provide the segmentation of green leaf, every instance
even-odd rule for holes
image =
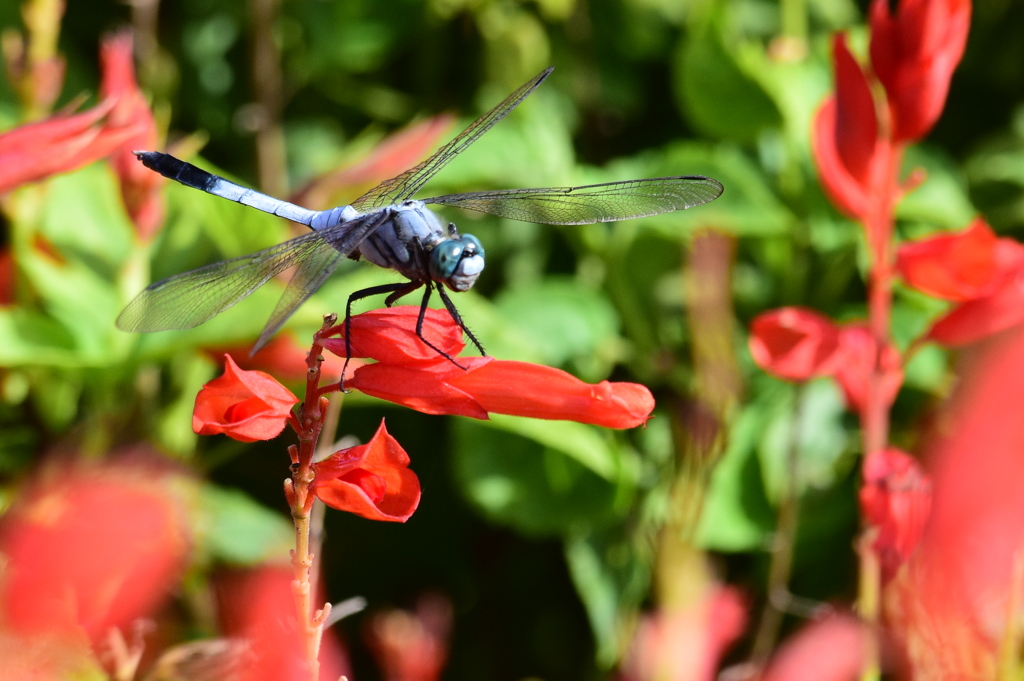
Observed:
[[[730,428],[728,447],[714,469],[703,505],[695,539],[696,543],[704,549],[732,552],[751,551],[764,547],[775,524],[774,513],[765,497],[757,452],[757,445],[769,416],[763,402],[754,402],[744,408]]]
[[[529,536],[561,535],[570,528],[598,526],[608,523],[626,506],[633,493],[634,467],[628,466],[626,454],[598,436],[596,429],[573,423],[494,417],[493,421],[480,423],[464,419],[456,421],[455,475],[462,492],[492,521],[511,526]]]
[[[624,528],[620,525],[605,530],[573,533],[565,540],[565,555],[570,574],[583,603],[595,637],[597,662],[603,669],[609,669],[617,662],[624,643],[623,639],[627,626],[648,592],[651,569],[649,557],[623,532]]]
[[[200,509],[203,521],[200,535],[212,558],[237,565],[253,565],[287,556],[289,549],[294,547],[294,529],[285,517],[262,506],[241,491],[224,489],[207,483],[200,490]]]
[[[603,346],[616,341],[618,322],[615,310],[604,296],[568,278],[550,278],[537,284],[509,289],[502,292],[495,301],[498,314],[502,315],[507,323],[523,330],[523,335],[542,364],[558,366],[573,358],[592,356]]]
[[[676,59],[677,78],[675,82],[677,98],[690,123],[704,134],[721,139],[752,143],[764,129],[778,126],[782,119],[772,100],[757,82],[745,73],[735,59],[731,50],[726,48],[720,31],[715,26],[708,26],[705,30],[689,34]]]
[[[920,222],[948,229],[959,229],[966,226],[978,212],[971,202],[967,194],[965,177],[953,160],[936,148],[921,145],[908,148],[903,164],[903,175],[917,168],[923,168],[927,174],[925,182],[905,197],[897,207],[897,216],[903,220]]]

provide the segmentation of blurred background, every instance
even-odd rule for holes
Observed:
[[[368,609],[335,625],[348,647],[355,679],[381,678],[368,646],[372,613],[441,594],[453,610],[446,679],[604,678],[623,660],[639,613],[678,590],[699,592],[714,580],[739,586],[751,624],[729,660],[756,658],[821,603],[851,602],[855,594],[859,429],[831,382],[790,385],[756,370],[746,348],[746,324],[757,312],[783,305],[807,305],[840,320],[864,316],[864,247],[860,228],[830,207],[817,182],[809,144],[810,117],[832,85],[828,38],[848,29],[855,52],[866,52],[865,3],[840,0],[343,0],[69,1],[54,43],[67,68],[52,110],[97,103],[102,39],[128,26],[134,33],[137,75],[169,150],[219,174],[317,209],[343,204],[412,164],[549,64],[556,72],[523,105],[429,183],[420,196],[481,189],[577,184],[678,174],[714,176],[727,187],[721,200],[692,211],[610,225],[554,228],[454,212],[443,215],[485,243],[489,266],[474,290],[454,300],[491,355],[559,366],[589,381],[626,380],[648,384],[660,405],[646,429],[616,433],[578,424],[497,417],[489,422],[422,415],[354,393],[345,397],[338,434],[367,440],[384,417],[423,482],[422,506],[407,524],[388,525],[328,511],[322,573],[327,599],[366,598]],[[198,613],[216,574],[286,557],[292,536],[280,482],[288,475],[287,438],[251,445],[192,435],[190,417],[195,393],[218,372],[221,352],[251,345],[281,289],[272,285],[199,329],[138,337],[112,327],[117,311],[151,280],[266,247],[288,236],[288,224],[173,183],[164,187],[165,218],[146,239],[134,232],[109,167],[97,163],[49,181],[44,204],[17,192],[5,199],[0,235],[8,264],[0,322],[0,500],[8,507],[31,472],[56,456],[101,459],[144,446],[193,475],[193,552],[169,617],[187,639],[215,634]],[[1000,234],[1022,237],[1024,224],[1024,3],[1001,0],[976,5],[967,49],[936,131],[908,154],[908,165],[926,167],[928,181],[900,205],[901,237],[963,227],[981,211]],[[917,352],[893,412],[893,442],[911,450],[950,382],[950,356],[935,346]],[[8,77],[0,80],[0,131],[33,117],[11,71],[21,35],[40,38],[26,11],[52,2],[0,3]],[[356,264],[331,280],[287,327],[298,347],[355,289],[395,280],[393,274]],[[893,315],[897,342],[916,337],[942,304],[899,288]],[[786,606],[766,600],[781,580]]]

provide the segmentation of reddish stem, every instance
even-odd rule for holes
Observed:
[[[313,612],[312,600],[311,571],[314,556],[310,553],[310,514],[314,499],[311,489],[315,474],[312,467],[319,437],[327,415],[327,399],[319,386],[323,359],[321,341],[325,334],[336,321],[336,315],[327,315],[323,327],[315,336],[307,360],[306,398],[288,420],[298,435],[299,446],[290,448],[293,465],[293,477],[285,481],[285,493],[290,505],[296,532],[296,546],[292,554],[294,576],[293,591],[309,678],[314,681],[319,678],[318,656],[324,622],[330,609],[329,603],[320,610]]]

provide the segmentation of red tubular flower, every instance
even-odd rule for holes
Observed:
[[[919,140],[934,126],[944,107],[952,74],[963,55],[970,24],[971,4],[969,0],[901,0],[895,17],[890,13],[889,0],[874,0],[870,9],[871,39],[870,50],[873,69],[885,88],[893,127],[893,142]]]
[[[839,615],[808,624],[784,644],[770,662],[763,677],[763,681],[854,681],[860,677],[866,660],[870,637],[863,624],[852,617]]]
[[[448,642],[452,618],[452,603],[447,597],[435,594],[419,597],[415,611],[391,610],[375,613],[366,623],[365,636],[368,646],[375,657],[386,681],[437,681],[441,676],[448,654]]]
[[[160,147],[161,143],[152,111],[137,84],[133,60],[133,41],[130,33],[124,32],[105,38],[101,46],[100,57],[102,73],[100,92],[103,97],[117,101],[109,117],[111,123],[118,126],[134,125],[137,132],[121,144],[112,154],[110,162],[120,180],[122,198],[141,239],[153,237],[164,221],[164,204],[160,190],[165,180],[160,174],[151,171],[138,162],[132,152],[136,150],[152,150]]]
[[[834,369],[834,376],[842,389],[850,408],[861,413],[868,403],[869,387],[869,378],[876,369],[881,371],[883,400],[887,407],[892,405],[903,382],[903,373],[901,357],[898,351],[890,345],[880,347],[866,323],[855,323],[842,326],[840,333],[840,341]]]
[[[874,545],[887,575],[891,576],[901,564],[907,561],[920,541],[930,511],[932,494],[930,479],[914,458],[894,447],[873,452],[866,457],[863,468],[864,481],[859,494],[862,515],[877,531]]]
[[[970,343],[1024,322],[1024,246],[1011,239],[997,237],[979,217],[964,232],[947,234],[901,245],[896,266],[909,285],[930,295],[960,303],[933,325],[928,334],[929,339],[948,346],[956,346]]]
[[[948,233],[913,242],[904,243],[898,248],[897,269],[908,285],[931,296],[952,301],[973,300],[991,293],[1008,275],[1024,266],[1024,247],[1010,239],[999,239],[982,218],[976,218],[963,232]]]
[[[835,362],[835,354],[839,344],[839,328],[828,318],[808,308],[786,307],[760,314],[750,324],[749,348],[754,360],[763,370],[786,380],[801,381],[830,374]]]
[[[353,356],[376,358],[378,363],[359,367],[345,386],[428,414],[456,414],[486,420],[489,412],[544,419],[569,420],[612,428],[631,428],[645,423],[654,407],[653,397],[646,387],[636,384],[604,381],[595,385],[586,383],[563,371],[545,366],[483,357],[459,357],[461,368],[442,358],[415,336],[414,329],[418,308],[406,306],[379,310],[353,318]],[[430,310],[423,331],[435,346],[454,356],[463,346],[461,330],[444,310]],[[328,339],[323,347],[344,356],[344,339]]]
[[[874,102],[866,75],[847,48],[844,34],[836,34],[833,41],[836,93],[825,100],[814,117],[812,147],[823,188],[835,206],[851,217],[863,220],[867,217],[871,203],[873,177],[877,167],[884,159],[885,142],[878,137],[878,127]]]
[[[135,125],[120,127],[96,124],[110,113],[115,104],[114,100],[107,100],[92,109],[75,115],[57,115],[36,123],[20,126],[0,135],[0,193],[6,192],[22,184],[40,180],[55,174],[71,171],[103,158],[138,132],[139,127]]]
[[[0,548],[6,563],[0,601],[3,622],[26,634],[69,633],[80,626],[94,640],[107,634],[111,627],[123,627],[148,614],[168,596],[188,553],[189,543],[182,504],[169,492],[167,477],[123,465],[57,471],[29,486],[22,498],[5,517],[0,536]]]
[[[295,625],[295,606],[293,596],[294,573],[288,566],[264,566],[253,570],[227,573],[216,582],[222,630],[231,640],[244,641],[245,646],[228,667],[232,672],[229,676],[233,681],[308,681],[310,675],[303,656],[303,640]],[[345,651],[330,630],[326,630],[322,639],[319,656],[321,681],[333,681],[351,673]]]
[[[199,435],[225,434],[238,441],[247,442],[272,439],[282,432],[293,407],[299,400],[286,388],[269,375],[261,371],[248,371],[240,369],[229,355],[225,355],[225,370],[223,375],[207,383],[197,395],[193,416],[193,430]]]
[[[405,522],[417,508],[421,493],[418,477],[407,467],[411,461],[400,445],[387,431],[383,422],[369,443],[342,450],[313,465],[315,476],[312,486],[312,492],[327,505],[338,510],[347,511],[372,520]]]

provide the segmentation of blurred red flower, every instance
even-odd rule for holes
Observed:
[[[838,382],[851,409],[860,412],[867,403],[870,376],[879,368],[883,374],[883,394],[888,405],[892,403],[902,384],[903,376],[900,354],[891,345],[880,348],[867,326],[859,322],[841,325],[810,309],[797,307],[786,307],[763,313],[752,321],[748,344],[755,363],[769,373],[783,379],[797,382],[830,375]]]
[[[122,464],[52,470],[26,488],[23,496],[4,518],[0,535],[0,549],[7,562],[0,594],[3,622],[25,634],[72,633],[80,627],[94,640],[105,635],[111,627],[126,627],[139,618],[149,615],[169,594],[184,563],[190,544],[183,505],[172,493],[168,476]]]
[[[842,325],[840,332],[840,346],[836,356],[837,360],[834,369],[834,376],[842,389],[848,405],[860,414],[868,403],[871,375],[876,372],[880,373],[882,399],[887,408],[892,405],[902,385],[904,376],[901,356],[894,346],[886,344],[880,346],[865,322]]]
[[[108,98],[92,109],[73,115],[56,115],[39,122],[20,126],[0,135],[0,194],[26,183],[40,180],[52,175],[74,170],[107,156],[115,149],[138,133],[141,128],[138,124],[115,126],[109,116],[117,101]],[[105,117],[109,118],[103,125],[96,125]]]
[[[311,488],[314,494],[328,506],[373,520],[405,522],[417,508],[421,494],[419,479],[408,467],[411,460],[401,446],[387,431],[383,421],[369,443],[338,451],[325,459],[312,465],[315,475]]]
[[[941,235],[900,245],[896,267],[909,285],[930,295],[960,303],[932,325],[927,337],[948,347],[970,343],[1024,322],[1024,246],[1011,239],[997,237],[983,220],[978,218],[963,232]]]
[[[786,642],[772,658],[761,681],[854,681],[861,676],[870,640],[869,634],[862,623],[850,616],[838,615],[808,624]]]
[[[368,619],[364,630],[367,643],[383,673],[384,681],[438,681],[448,656],[448,641],[452,619],[452,605],[447,597],[436,594],[419,597],[415,610],[411,612],[397,609],[378,612]]]
[[[881,166],[889,155],[886,151],[887,142],[879,138],[875,106],[867,76],[847,48],[844,34],[840,33],[833,37],[833,52],[836,87],[835,94],[827,98],[817,112],[814,119],[812,140],[813,150],[823,188],[835,206],[850,217],[866,220],[872,203],[873,188],[877,174],[886,170]]]
[[[299,402],[298,398],[271,376],[261,371],[248,371],[240,369],[229,355],[225,355],[225,367],[223,375],[205,384],[197,395],[193,416],[193,430],[199,435],[225,434],[238,441],[247,442],[272,439],[282,432],[294,405]]]
[[[162,225],[164,217],[164,203],[160,190],[165,180],[160,174],[151,171],[138,162],[132,152],[136,150],[154,150],[162,146],[152,111],[137,84],[133,59],[133,40],[130,32],[122,32],[105,38],[101,44],[100,57],[102,74],[100,88],[101,96],[116,102],[109,116],[110,123],[116,126],[134,126],[136,132],[113,151],[109,161],[120,181],[122,197],[129,215],[136,227],[139,237],[145,240],[151,238]]]
[[[309,345],[301,345],[290,330],[283,330],[277,334],[254,355],[250,355],[252,344],[225,346],[204,349],[207,355],[217,359],[229,353],[237,366],[243,369],[264,371],[283,381],[290,382],[306,381],[307,375],[306,359],[310,349]],[[328,354],[320,368],[325,381],[336,381],[340,379],[344,360]],[[348,367],[349,373],[363,364],[355,359]]]
[[[830,374],[834,365],[839,343],[839,330],[832,320],[809,308],[795,307],[783,307],[760,314],[750,324],[749,348],[755,362],[764,370],[786,380],[801,381]]]
[[[943,110],[952,75],[963,54],[969,30],[971,9],[970,0],[900,0],[896,15],[890,13],[890,0],[873,0],[870,11],[871,35],[870,51],[873,70],[885,88],[893,128],[892,137],[894,143],[917,140],[925,136],[934,125]]]
[[[486,420],[490,412],[544,419],[569,420],[612,428],[631,428],[645,423],[654,407],[654,399],[647,388],[639,384],[603,381],[597,384],[588,384],[563,371],[541,365],[482,357],[458,357],[459,368],[424,344],[415,334],[415,325],[419,310],[414,305],[376,310],[352,318],[352,356],[378,359],[377,363],[364,365],[356,370],[345,386],[428,414],[456,414]],[[437,347],[454,357],[464,347],[461,330],[444,310],[427,310],[423,333]],[[345,341],[342,337],[325,340],[324,348],[345,357]],[[344,334],[343,325],[336,332]]]
[[[930,478],[921,468],[915,459],[895,447],[870,453],[865,459],[863,470],[863,482],[859,495],[862,514],[869,524],[876,529],[874,547],[879,556],[886,575],[891,576],[900,565],[907,561],[919,543],[930,511],[932,491]]]
[[[716,678],[715,671],[722,656],[744,631],[747,618],[745,606],[738,591],[730,587],[711,585],[704,596],[687,606],[660,610],[644,615],[638,625],[623,665],[623,678],[627,681],[711,681]]]
[[[303,655],[303,640],[296,628],[296,616],[293,590],[294,572],[288,566],[265,566],[254,570],[225,573],[217,582],[217,592],[222,629],[230,638],[245,641],[246,649],[232,667],[231,681],[308,681],[309,676]],[[329,630],[324,632],[319,654],[320,668],[319,678],[323,681],[336,681],[343,675],[349,675],[347,656],[337,640]]]

